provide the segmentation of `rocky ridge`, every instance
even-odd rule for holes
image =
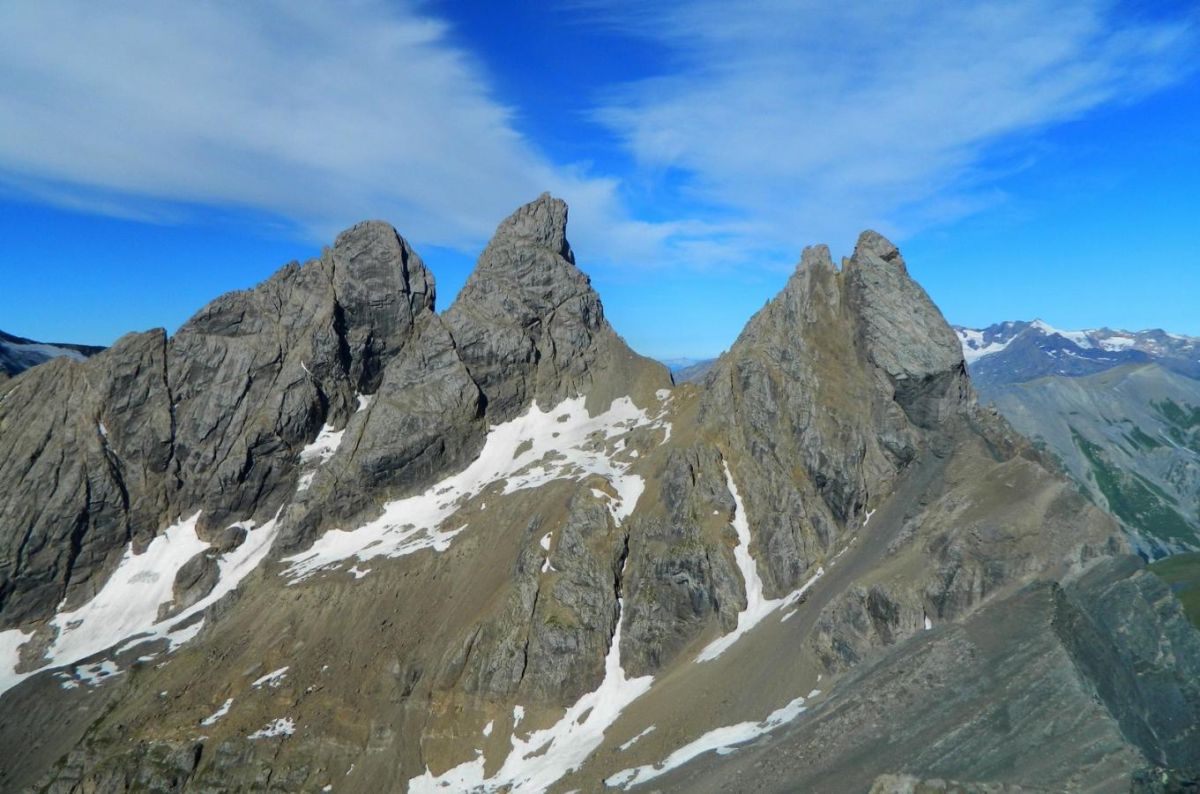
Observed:
[[[1200,339],[1156,329],[1137,331],[1116,330],[1107,328],[1076,331],[1058,329],[1040,320],[1002,322],[980,330],[956,326],[955,330],[961,341],[976,384],[984,392],[994,386],[1025,382],[1049,375],[1076,377],[1100,373],[1121,366],[1156,363],[1174,373],[1191,378],[1200,378]]]
[[[725,790],[752,775],[759,789],[868,790],[875,782],[937,777],[1000,786],[1117,790],[1149,766],[1190,767],[1200,693],[1194,686],[1199,641],[1172,597],[1129,556],[1112,518],[1087,504],[1042,455],[976,402],[958,340],[889,242],[869,231],[838,269],[823,246],[806,249],[796,273],[699,383],[672,388],[666,369],[631,352],[611,327],[566,238],[566,205],[545,195],[503,221],[454,305],[436,314],[432,276],[400,236],[380,222],[355,226],[313,263],[289,265],[256,289],[219,298],[169,340],[161,332],[132,336],[87,364],[49,363],[0,386],[0,482],[16,484],[2,508],[0,667],[15,659],[0,710],[1,741],[0,788],[59,791],[386,790],[556,791],[614,789]],[[116,589],[154,607],[109,644],[80,642]],[[1055,721],[1062,713],[1085,713],[1099,740]],[[906,746],[879,725],[915,725]]]

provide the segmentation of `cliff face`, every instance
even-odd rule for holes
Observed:
[[[1128,557],[1112,519],[1089,504],[973,396],[958,340],[888,241],[869,231],[838,269],[823,246],[806,249],[798,270],[700,382],[673,388],[666,369],[633,353],[611,327],[566,238],[566,204],[544,195],[503,221],[454,305],[435,313],[433,278],[403,239],[383,223],[356,225],[313,263],[288,265],[258,288],[217,299],[169,339],[159,332],[130,336],[91,361],[47,363],[0,387],[0,627],[0,788],[76,791],[271,789],[556,791],[638,787],[652,780],[658,790],[728,790],[751,778],[760,789],[864,790],[913,776],[1056,788],[1116,788],[1148,765],[1189,766],[1200,697],[1194,686],[1198,639],[1171,597]],[[1092,742],[1060,716],[1074,713],[1098,728]]]
[[[7,384],[0,408],[0,472],[7,496],[0,506],[0,627],[51,616],[60,602],[73,607],[93,596],[129,542],[139,550],[173,519],[201,511],[202,534],[243,519],[265,520],[276,512],[295,486],[297,454],[325,423],[344,424],[355,407],[355,394],[377,388],[383,364],[404,350],[422,316],[433,313],[433,280],[414,251],[386,224],[365,222],[344,233],[322,257],[303,266],[290,264],[253,290],[226,294],[205,307],[168,340],[160,330],[126,336],[110,349],[82,363],[59,358]]]

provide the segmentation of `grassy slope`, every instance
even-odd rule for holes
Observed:
[[[1088,440],[1072,427],[1073,439],[1090,464],[1095,481],[1108,502],[1110,510],[1130,526],[1139,527],[1155,537],[1170,541],[1189,541],[1195,537],[1191,526],[1172,506],[1175,500],[1143,477],[1122,472],[1109,461],[1102,448]]]
[[[1150,565],[1149,569],[1170,586],[1182,603],[1192,623],[1200,629],[1200,552],[1177,555],[1160,560]]]

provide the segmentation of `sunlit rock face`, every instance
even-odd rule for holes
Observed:
[[[1171,594],[1129,555],[1119,529],[991,412],[978,408],[959,341],[888,240],[868,231],[839,268],[823,246],[809,247],[782,292],[750,320],[734,346],[694,382],[676,386],[665,368],[632,352],[616,333],[566,237],[567,205],[545,194],[503,221],[453,306],[437,314],[432,274],[393,228],[375,221],[350,228],[315,261],[288,265],[259,287],[218,298],[170,338],[160,332],[131,336],[87,362],[53,361],[0,385],[0,788],[66,791],[183,790],[378,791],[863,790],[934,778],[975,786],[1118,789],[1153,766],[1193,765],[1200,643]]]

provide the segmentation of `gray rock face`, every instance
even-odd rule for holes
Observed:
[[[210,593],[219,581],[219,565],[215,554],[209,550],[195,555],[180,568],[173,583],[173,601],[159,607],[159,620],[176,614],[198,602]]]
[[[639,398],[671,384],[666,368],[633,353],[605,321],[602,305],[587,276],[577,268],[566,235],[567,209],[563,201],[543,195],[501,223],[456,301],[443,316],[422,315],[412,328],[413,342],[391,354],[379,377],[377,399],[348,422],[346,440],[286,515],[283,549],[299,549],[311,541],[319,530],[364,518],[383,500],[411,494],[472,461],[483,443],[487,426],[512,419],[534,401],[546,408],[566,398],[586,394],[593,409],[604,409],[617,397],[633,394]]]
[[[1131,772],[1149,764],[1127,742],[1136,737],[1127,719],[1168,735],[1188,737],[1196,724],[1190,712],[1197,702],[1190,668],[1196,631],[1178,633],[1186,621],[1177,602],[1154,595],[1162,586],[1145,573],[1133,573],[1119,560],[1096,567],[1093,574],[1066,588],[1036,583],[974,614],[969,620],[916,634],[889,653],[875,653],[858,665],[810,715],[725,759],[710,755],[659,781],[661,791],[724,791],[753,775],[757,791],[776,792],[803,790],[830,791],[1130,791]],[[1110,661],[1127,653],[1149,663],[1149,685],[1159,690],[1161,711],[1124,686],[1131,668]],[[1163,765],[1178,764],[1193,752],[1192,747],[1167,750]],[[1100,627],[1097,637],[1074,632],[1077,620]],[[1154,617],[1133,614],[1148,602],[1161,610]],[[1170,672],[1167,653],[1173,660],[1188,654],[1189,661]],[[1144,708],[1128,711],[1133,698]],[[975,781],[953,787],[945,781]],[[1148,648],[1139,641],[1155,635]],[[1118,608],[1117,601],[1139,605]]]
[[[305,265],[290,264],[253,290],[226,294],[200,311],[168,341],[161,330],[127,336],[102,354],[82,363],[59,358],[8,383],[0,407],[0,479],[10,497],[0,504],[0,628],[49,615],[64,597],[71,606],[96,592],[130,540],[138,550],[172,519],[202,511],[200,532],[206,535],[244,518],[269,519],[294,490],[297,453],[327,421],[343,425],[355,410],[355,393],[378,386],[384,364],[408,344],[421,317],[432,316],[433,281],[415,253],[388,225],[372,221],[349,229],[320,258]]]
[[[307,546],[322,529],[368,519],[383,501],[419,490],[443,474],[465,466],[477,454],[485,436],[482,395],[465,368],[441,319],[433,314],[420,319],[408,348],[383,369],[379,386],[368,405],[349,417],[342,442],[331,459],[317,471],[309,488],[299,494],[286,509],[281,548],[291,550]]]
[[[1129,558],[1091,571],[1078,583],[1055,592],[1056,633],[1075,661],[1078,670],[1090,680],[1124,735],[1155,763],[1168,768],[1200,770],[1200,634],[1190,624],[1166,585]]]
[[[860,520],[871,503],[888,494],[898,474],[927,446],[950,432],[941,426],[964,419],[972,399],[957,338],[922,290],[912,281],[896,248],[876,234],[867,231],[840,273],[835,269],[825,246],[806,248],[800,265],[782,292],[753,317],[731,350],[721,358],[705,380],[701,419],[717,427],[729,426],[729,440],[738,458],[734,475],[744,486],[747,509],[769,561],[768,583],[775,594],[793,588],[805,577],[809,562],[827,551],[848,526]]]
[[[463,289],[444,317],[464,364],[486,398],[489,418],[495,423],[513,417],[533,400],[545,407],[577,394],[588,394],[604,407],[618,396],[670,385],[669,375],[663,366],[633,354],[605,320],[602,305],[587,276],[574,266],[574,256],[565,235],[567,208],[564,202],[546,194],[519,209],[500,225]]]
[[[416,319],[433,309],[433,278],[404,241],[385,223],[362,223],[339,236],[334,246],[308,266],[289,265],[252,291],[227,294],[208,306],[181,328],[171,341],[170,373],[176,426],[176,452],[183,484],[180,502],[204,509],[203,522],[215,527],[253,515],[260,521],[270,518],[294,487],[291,477],[297,450],[313,438],[326,419],[342,425],[355,408],[355,394],[377,386],[385,357],[393,357],[411,338]]]
[[[260,570],[204,615],[199,635],[171,653],[165,640],[116,654],[119,671],[91,691],[85,669],[43,671],[1,695],[0,724],[0,751],[0,788],[64,791],[401,790],[415,777],[466,768],[459,781],[513,767],[505,761],[548,733],[579,745],[538,745],[522,763],[563,773],[548,784],[498,783],[492,787],[598,790],[620,769],[662,772],[653,788],[665,791],[905,791],[1126,790],[1136,770],[1196,765],[1200,640],[1166,589],[1125,557],[1112,520],[1089,504],[994,414],[976,406],[956,338],[887,240],[868,232],[839,272],[824,247],[807,248],[797,271],[700,383],[672,389],[665,369],[634,354],[613,331],[565,238],[566,205],[544,195],[502,223],[458,300],[444,316],[433,314],[433,278],[395,231],[379,223],[357,225],[308,266],[289,265],[257,289],[218,298],[168,341],[161,332],[131,337],[86,364],[50,362],[0,387],[0,482],[18,485],[0,510],[0,625],[37,626],[63,595],[77,602],[96,589],[129,542],[140,549],[172,518],[204,511],[200,535],[211,546],[181,567],[165,616],[213,591],[219,553],[254,541],[234,522],[280,515],[276,545]],[[434,485],[475,460],[494,425],[580,395],[595,414],[628,396],[647,416],[542,459],[458,496]],[[299,581],[280,574],[279,559],[335,527],[350,534],[391,500],[425,492],[457,499],[441,529],[458,531],[442,548],[338,563]],[[759,737],[664,771],[661,761],[720,728]],[[563,708],[604,686],[600,699],[562,724]],[[736,629],[720,655],[699,655],[700,648]],[[610,713],[631,678],[639,697]],[[298,454],[323,431],[327,445]],[[35,655],[48,627],[22,651]]]
[[[715,620],[726,631],[736,626],[736,613],[747,605],[743,585],[728,549],[729,519],[734,509],[732,497],[727,489],[717,451],[711,446],[698,444],[688,449],[672,450],[667,458],[658,504],[648,505],[633,518],[630,534],[623,661],[630,675],[642,675],[660,670]]]
[[[861,235],[852,258],[844,265],[848,303],[858,320],[858,333],[862,347],[872,363],[885,374],[894,391],[894,398],[914,425],[924,428],[936,426],[962,407],[969,394],[962,351],[956,335],[924,291],[908,274],[905,263],[894,245],[876,233],[868,231]]]
[[[567,704],[597,687],[604,676],[604,662],[615,628],[627,539],[625,531],[616,526],[604,503],[584,488],[568,498],[561,508],[539,513],[522,534],[523,542],[501,604],[470,627],[441,662],[437,678],[441,689],[491,698],[507,698],[518,694],[523,702]]]
[[[160,331],[123,337],[112,348],[83,364],[60,358],[33,369],[12,381],[0,402],[0,480],[6,497],[0,503],[0,627],[47,615],[64,598],[75,605],[94,594],[129,540],[143,545],[154,536],[169,499],[172,477],[170,400],[166,382],[164,335]]]

